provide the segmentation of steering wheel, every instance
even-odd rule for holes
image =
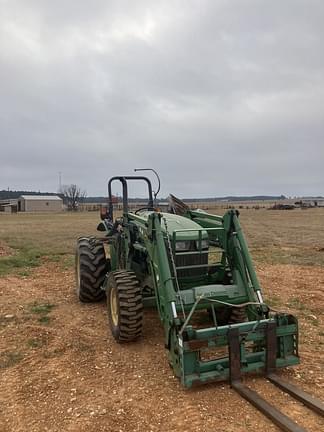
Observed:
[[[138,209],[133,213],[135,214],[139,214],[137,213],[143,210],[148,210],[155,211],[155,208],[153,207],[143,207]]]

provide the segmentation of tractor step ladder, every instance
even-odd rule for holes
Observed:
[[[306,429],[298,425],[290,418],[275,407],[262,398],[258,393],[244,385],[241,380],[241,368],[240,347],[239,332],[238,328],[230,328],[228,333],[229,349],[230,371],[230,381],[231,387],[266,416],[283,431],[290,432],[306,432]],[[297,387],[289,383],[284,381],[278,376],[274,372],[276,368],[276,350],[277,346],[276,327],[276,323],[272,322],[267,324],[266,337],[266,378],[285,392],[289,394],[320,415],[324,417],[324,405],[320,400],[313,397]]]

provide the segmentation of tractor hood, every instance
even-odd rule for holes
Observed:
[[[177,240],[199,240],[199,231],[202,231],[202,239],[208,239],[207,231],[203,230],[201,226],[195,222],[188,218],[176,214],[166,213],[161,213],[167,224],[167,229],[171,238],[176,230],[177,231],[187,230],[182,232],[177,232],[176,236]],[[152,211],[144,210],[138,213],[138,215],[144,218],[148,218]],[[161,222],[162,229],[165,233],[166,229],[163,219],[162,218]]]

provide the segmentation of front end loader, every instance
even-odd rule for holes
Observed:
[[[144,306],[156,306],[164,328],[164,337],[170,365],[185,387],[207,382],[230,379],[229,347],[230,343],[230,329],[238,333],[240,356],[240,371],[247,372],[265,369],[267,357],[267,338],[270,327],[275,326],[276,336],[275,368],[298,364],[298,320],[290,314],[272,311],[264,301],[260,287],[240,224],[238,211],[228,210],[224,216],[216,216],[199,210],[193,211],[172,196],[171,213],[157,211],[154,207],[151,183],[146,177],[133,176],[129,177],[114,177],[109,182],[109,208],[98,228],[105,233],[104,239],[80,238],[78,243],[77,264],[78,295],[81,301],[99,300],[106,293],[110,328],[117,342],[131,341],[141,336],[143,311]],[[128,208],[128,181],[143,181],[148,185],[148,206],[131,213]],[[113,197],[110,188],[115,181],[121,182],[123,189],[123,211],[120,217],[114,218]],[[105,260],[105,244],[109,252]]]
[[[161,212],[155,208],[150,180],[141,176],[119,176],[111,178],[108,184],[108,207],[97,229],[105,234],[102,238],[79,239],[76,256],[77,270],[77,293],[81,301],[94,301],[106,293],[109,325],[115,340],[120,343],[132,341],[140,337],[142,330],[143,307],[156,307],[164,329],[164,340],[170,366],[185,387],[216,381],[230,380],[233,387],[241,388],[240,378],[242,373],[264,371],[270,378],[278,368],[299,364],[297,318],[288,313],[272,310],[265,302],[240,223],[238,210],[229,210],[222,217],[198,210],[192,211],[182,202],[171,196],[170,212]],[[129,211],[128,196],[128,185],[129,181],[143,181],[148,187],[148,205],[133,212]],[[114,217],[112,186],[113,182],[120,182],[123,190],[123,207],[121,215]],[[102,259],[103,250],[106,250],[106,260]]]

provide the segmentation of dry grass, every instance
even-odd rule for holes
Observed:
[[[19,248],[26,242],[31,246],[45,251],[50,255],[55,254],[70,253],[75,240],[79,235],[96,233],[96,226],[99,221],[99,213],[85,212],[83,213],[28,214],[20,213],[15,215],[0,215],[0,239],[4,241],[13,248]]]
[[[95,230],[100,217],[97,212],[84,212],[82,213],[37,214],[0,215],[0,245],[11,248],[16,253],[0,256],[0,275],[14,272],[19,275],[24,276],[28,275],[29,269],[39,265],[46,260],[59,262],[66,268],[72,266],[76,238],[81,235],[93,235],[100,234]],[[311,265],[324,265],[324,209],[318,209],[286,211],[278,211],[242,209],[240,218],[253,257],[256,263]],[[225,211],[220,209],[220,213]]]
[[[279,264],[314,265],[324,265],[324,208],[319,208],[315,209],[303,210],[298,209],[291,211],[280,211],[261,209],[260,210],[246,209],[240,210],[240,220],[254,260],[258,263]]]
[[[66,266],[71,266],[73,262],[74,248],[77,237],[81,235],[93,235],[97,234],[96,227],[99,220],[98,213],[67,213],[45,214],[30,214],[0,215],[0,243],[5,244],[17,252],[8,256],[0,256],[0,275],[14,271],[23,276],[28,275],[28,269],[39,265],[46,260],[59,262]]]

